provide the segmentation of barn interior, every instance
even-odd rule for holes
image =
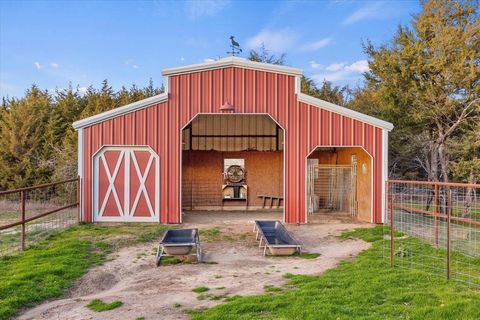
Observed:
[[[280,219],[284,204],[283,185],[284,181],[283,172],[283,164],[284,134],[283,130],[270,116],[261,114],[252,115],[225,113],[223,114],[199,114],[182,130],[182,212],[186,213],[206,211],[258,211],[279,212]]]
[[[310,221],[327,216],[347,217],[355,220],[367,222],[371,222],[372,198],[372,162],[371,157],[363,148],[357,147],[319,147],[311,153],[307,159],[307,206],[308,220]]]

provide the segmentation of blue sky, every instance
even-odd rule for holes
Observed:
[[[90,85],[98,88],[103,79],[108,79],[115,89],[134,84],[145,86],[151,77],[156,85],[160,85],[162,81],[161,72],[163,68],[202,62],[227,55],[230,34],[234,35],[245,51],[259,47],[263,41],[274,54],[287,53],[287,65],[303,68],[306,75],[318,81],[326,79],[338,84],[360,85],[362,77],[361,72],[369,69],[362,48],[362,40],[369,40],[376,44],[383,43],[391,38],[399,24],[408,24],[414,14],[421,10],[418,1],[318,1],[314,2],[282,1],[217,1],[49,1],[0,1],[0,96],[20,96],[33,82],[45,89],[66,88],[70,82],[83,90]]]

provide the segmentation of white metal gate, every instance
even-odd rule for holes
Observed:
[[[314,159],[309,159],[307,163],[307,203],[309,215],[316,213],[326,212],[345,213],[351,216],[357,216],[356,191],[356,171],[353,165],[318,165]]]

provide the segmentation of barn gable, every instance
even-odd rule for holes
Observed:
[[[305,94],[300,92],[300,82],[303,75],[303,70],[284,66],[255,62],[236,57],[228,57],[216,61],[165,69],[162,71],[162,75],[166,77],[165,88],[165,93],[164,93],[105,112],[74,122],[73,127],[77,129],[89,126],[93,124],[144,108],[164,102],[168,99],[170,84],[170,76],[173,76],[190,73],[199,72],[230,67],[237,67],[252,70],[265,71],[271,73],[290,75],[295,76],[295,92],[298,96],[298,100],[312,106],[317,107],[355,119],[359,120],[389,131],[393,130],[393,125],[387,122],[355,111]]]

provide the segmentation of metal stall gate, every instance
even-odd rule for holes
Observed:
[[[353,216],[357,216],[356,193],[356,171],[353,165],[321,165],[316,163],[316,159],[309,159],[307,165],[307,196],[308,214],[311,215],[317,213],[327,213],[346,214]]]

